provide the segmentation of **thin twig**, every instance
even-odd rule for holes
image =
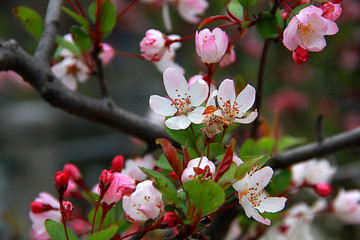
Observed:
[[[100,49],[95,46],[94,50],[91,52],[92,58],[93,58],[96,65],[96,74],[100,85],[100,89],[101,95],[103,99],[109,99],[109,91],[106,83],[105,80],[103,68],[103,65],[101,60],[99,57]]]

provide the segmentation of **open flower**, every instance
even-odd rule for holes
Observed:
[[[360,191],[358,190],[354,190],[346,191],[343,189],[341,189],[335,199],[332,205],[334,213],[337,217],[345,223],[350,224],[359,224],[360,222]]]
[[[240,203],[244,209],[247,217],[253,217],[257,221],[267,225],[271,225],[271,221],[268,219],[264,219],[258,212],[262,213],[267,212],[277,212],[283,209],[285,205],[287,199],[283,197],[271,197],[266,194],[264,189],[269,182],[273,174],[273,170],[269,167],[264,167],[260,169],[256,169],[256,164],[250,172],[246,174],[244,178],[238,181],[233,184],[234,189],[237,191],[236,195],[238,198]]]
[[[137,181],[142,181],[146,179],[147,177],[139,168],[139,167],[143,167],[149,169],[154,169],[155,165],[153,156],[149,154],[147,155],[146,155],[142,158],[138,157],[133,159],[127,159],[125,162],[125,166],[122,170],[121,173],[126,175],[136,180]]]
[[[123,204],[123,208],[129,220],[133,222],[143,222],[151,218],[156,218],[164,208],[164,204],[162,200],[162,194],[158,190],[153,187],[153,181],[147,180],[140,183],[136,186],[136,190],[129,196],[124,196],[122,204]]]
[[[195,41],[197,54],[201,57],[201,61],[205,63],[210,64],[218,62],[225,53],[227,49],[228,45],[228,37],[225,32],[219,28],[215,28],[212,32],[207,28],[200,31],[200,32],[196,31]]]
[[[45,225],[45,220],[50,219],[60,223],[61,221],[61,214],[59,210],[59,203],[57,199],[48,193],[42,191],[37,198],[36,198],[32,204],[32,206],[37,204],[33,203],[39,203],[36,205],[41,205],[41,211],[39,207],[35,208],[32,207],[32,209],[29,215],[32,222],[32,234],[35,239],[48,239],[50,238],[46,230]]]
[[[130,177],[120,173],[116,172],[112,174],[114,177],[109,187],[105,193],[101,201],[101,203],[105,203],[109,206],[115,204],[120,201],[124,194],[131,194],[135,189],[135,180]],[[100,188],[98,188],[98,192],[100,195]]]
[[[255,99],[255,89],[251,85],[247,85],[240,93],[237,97],[233,80],[226,79],[219,85],[219,90],[217,94],[217,100],[219,108],[214,114],[218,116],[223,118],[224,123],[227,125],[234,125],[235,122],[240,123],[251,123],[256,118],[258,114],[256,110],[250,113],[247,117],[243,118],[246,112],[251,108],[254,103]]]
[[[140,43],[140,49],[142,53],[141,55],[147,60],[150,61],[159,61],[165,53],[166,49],[165,43],[166,43],[165,35],[159,31],[154,29],[151,29],[146,31],[145,36]]]
[[[289,50],[294,51],[299,46],[304,49],[308,51],[317,52],[322,51],[326,44],[324,36],[327,35],[333,35],[338,32],[338,28],[336,24],[332,21],[322,16],[323,10],[320,8],[313,6],[308,6],[300,11],[298,15],[294,16],[290,21],[284,32],[283,37],[283,43]]]
[[[204,117],[202,114],[205,107],[197,107],[206,100],[208,93],[208,87],[205,81],[200,79],[193,84],[189,90],[186,80],[180,71],[176,68],[169,68],[163,73],[163,78],[166,91],[171,99],[169,99],[156,95],[151,95],[149,102],[152,111],[161,116],[175,116],[166,120],[165,124],[168,128],[176,130],[181,129],[186,129],[192,122],[197,124],[201,123]],[[192,107],[196,107],[196,110]]]
[[[184,182],[194,179],[196,175],[201,175],[204,171],[208,171],[206,176],[210,176],[214,174],[215,174],[215,168],[216,168],[213,162],[207,159],[209,158],[206,157],[201,157],[190,160],[187,166],[184,170],[181,177],[181,181]]]

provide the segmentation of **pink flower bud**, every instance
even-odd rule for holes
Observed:
[[[111,171],[109,171],[105,169],[104,169],[101,174],[99,178],[100,184],[100,186],[103,185],[105,186],[110,185],[114,178],[114,177]]]
[[[179,222],[179,219],[175,212],[171,211],[170,212],[166,212],[162,221],[163,224],[167,224],[167,228],[171,228],[176,226]]]
[[[333,192],[332,186],[330,184],[324,183],[319,183],[314,186],[315,190],[317,193],[319,195],[323,197],[327,197],[329,195]]]
[[[102,60],[103,65],[105,65],[109,64],[114,57],[115,56],[115,52],[114,48],[110,45],[106,43],[101,43],[101,46],[102,50],[99,54],[99,58]]]
[[[111,163],[111,168],[113,172],[119,172],[123,169],[124,165],[124,157],[122,155],[118,155],[114,157]]]
[[[77,180],[82,178],[81,174],[77,166],[71,163],[68,163],[64,165],[63,171],[64,171],[68,173],[71,180],[77,181]]]
[[[302,47],[298,46],[300,47],[297,47],[295,51],[293,53],[293,60],[298,64],[302,64],[307,62],[309,57],[309,54],[307,50],[302,48]]]
[[[207,28],[200,31],[201,32],[196,32],[195,41],[196,46],[196,50],[201,59],[202,62],[209,64],[218,62],[225,53],[227,49],[228,45],[228,37],[225,32],[219,28],[215,28],[212,32]]]
[[[65,171],[60,171],[56,173],[55,180],[55,184],[57,188],[64,187],[66,188],[67,185],[69,180],[69,173]]]
[[[62,203],[64,208],[63,211],[64,211],[63,213],[68,220],[69,218],[70,220],[71,216],[73,210],[73,206],[71,202],[69,201],[63,201]]]
[[[224,68],[225,67],[235,62],[236,58],[236,54],[235,53],[234,48],[232,45],[228,51],[227,50],[222,60],[220,61],[219,66]]]
[[[164,54],[166,50],[165,43],[166,43],[166,39],[163,34],[159,31],[154,29],[149,29],[151,30],[147,30],[145,36],[140,43],[140,49],[142,53],[141,55],[147,60],[150,61],[159,61],[162,57]]]
[[[215,167],[214,163],[210,161],[207,157],[206,157],[199,158],[201,157],[190,160],[187,166],[184,170],[181,177],[181,181],[184,182],[189,181],[195,178],[195,176],[202,174],[205,171],[207,171],[207,176],[211,176],[211,175],[215,174]]]
[[[115,172],[117,173],[113,173],[114,178],[113,179],[109,187],[106,191],[102,200],[101,199],[101,203],[105,203],[109,206],[120,201],[123,196],[123,195],[127,195],[132,193],[135,189],[135,180],[123,174],[119,173]],[[100,187],[99,190],[101,191]]]
[[[341,15],[342,9],[340,5],[341,4],[332,4],[331,2],[327,2],[323,4],[319,7],[323,10],[322,18],[323,17],[332,21],[335,21]]]

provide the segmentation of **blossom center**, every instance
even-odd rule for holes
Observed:
[[[298,25],[298,29],[303,40],[304,39],[309,38],[313,38],[313,36],[315,32],[315,30],[312,26],[311,22],[310,21],[307,25],[300,23]],[[311,43],[309,42],[311,41],[307,40],[307,44]]]
[[[176,107],[177,111],[176,115],[177,114],[186,114],[191,111],[191,103],[190,98],[192,97],[187,95],[189,94],[185,93],[185,97],[181,97],[181,95],[178,95],[179,98],[174,99],[172,103],[172,105]]]
[[[78,68],[76,64],[72,64],[72,65],[67,66],[67,74],[71,75],[76,76],[77,74],[80,70],[79,66]]]

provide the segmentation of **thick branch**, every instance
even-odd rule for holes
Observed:
[[[331,137],[327,138],[323,141],[319,143],[313,143],[303,146],[295,148],[274,156],[270,160],[270,165],[274,168],[284,168],[296,163],[299,162],[316,157],[319,157],[331,154],[343,149],[355,147],[360,147],[360,127],[355,129],[347,132],[341,133]]]
[[[0,70],[13,70],[22,76],[24,80],[31,84],[41,97],[52,105],[78,117],[99,123],[134,136],[145,141],[151,145],[155,145],[155,139],[161,137],[168,138],[168,136],[163,128],[150,122],[144,118],[122,109],[105,100],[93,99],[76,92],[74,92],[65,87],[52,73],[49,67],[44,62],[36,61],[33,57],[28,55],[14,40],[0,44]]]

